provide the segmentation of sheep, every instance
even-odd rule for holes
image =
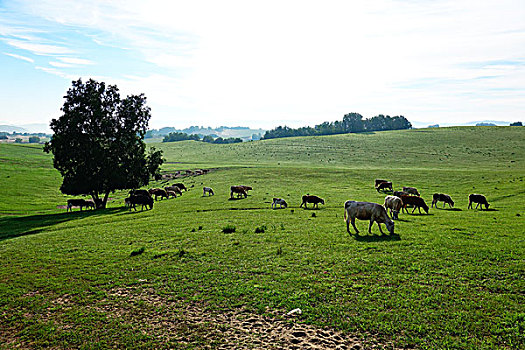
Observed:
[[[284,199],[280,198],[273,198],[273,203],[272,201],[271,208],[273,209],[275,205],[275,210],[277,207],[278,204],[279,206],[279,208],[287,208],[287,203]]]

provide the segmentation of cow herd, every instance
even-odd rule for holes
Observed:
[[[355,225],[355,220],[369,220],[369,234],[374,221],[378,224],[379,230],[383,234],[380,224],[385,224],[390,234],[394,234],[394,220],[398,220],[400,211],[408,213],[408,207],[412,207],[412,214],[417,208],[421,215],[421,208],[428,214],[429,208],[417,189],[413,187],[403,187],[403,191],[394,191],[392,181],[375,179],[375,189],[379,192],[391,192],[391,195],[387,195],[383,205],[371,202],[345,201],[344,206],[344,219],[346,223],[348,232],[350,233],[350,222],[357,233],[360,233]],[[170,186],[159,188],[133,190],[129,191],[129,197],[125,198],[125,206],[135,210],[137,205],[141,205],[141,210],[153,208],[154,200],[180,196],[188,189],[181,183],[176,183]],[[230,186],[230,199],[246,198],[252,187],[243,185]],[[455,205],[450,195],[434,192],[431,207],[437,206],[439,202],[443,202],[443,208],[448,204],[451,209]],[[325,204],[324,199],[314,195],[307,194],[302,196],[302,201],[300,207],[307,209],[307,204],[312,204],[312,208],[318,208],[318,204]],[[95,209],[95,205],[92,201],[81,199],[68,199],[67,204],[67,211],[72,211],[72,207],[89,208]],[[485,196],[478,194],[469,194],[469,200],[468,209],[473,208],[473,204],[476,203],[476,210],[480,205],[488,210],[489,204]],[[287,202],[281,198],[273,198],[271,209],[288,208]],[[211,187],[203,187],[203,196],[211,196],[215,194]],[[391,213],[389,217],[387,210]]]

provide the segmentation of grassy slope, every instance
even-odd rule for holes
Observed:
[[[523,306],[525,244],[522,237],[525,193],[523,189],[525,128],[449,128],[310,138],[296,138],[230,145],[214,145],[192,142],[160,144],[169,163],[165,168],[174,170],[199,167],[219,168],[208,175],[183,180],[184,184],[196,186],[180,198],[156,203],[154,211],[130,213],[120,208],[121,193],[106,211],[67,214],[54,208],[65,198],[56,191],[61,179],[52,171],[50,157],[33,148],[0,145],[0,178],[10,181],[0,193],[0,250],[0,323],[19,340],[34,346],[96,346],[145,347],[182,346],[160,337],[147,326],[148,313],[146,305],[127,305],[135,314],[109,312],[121,306],[111,291],[124,287],[164,296],[173,300],[205,304],[209,308],[246,306],[253,310],[302,308],[304,321],[392,340],[398,344],[426,348],[523,348],[525,314]],[[372,189],[375,177],[391,178],[397,188],[403,185],[417,186],[428,204],[434,191],[449,193],[456,202],[456,210],[431,209],[430,215],[402,215],[395,228],[399,236],[366,235],[367,222],[357,222],[362,235],[349,237],[344,228],[342,204],[347,199],[381,202],[384,196]],[[486,193],[494,211],[466,210],[467,193]],[[326,205],[316,211],[299,209],[300,195],[309,192],[326,198]],[[227,201],[231,184],[251,184],[255,189],[246,200]],[[268,210],[272,196],[284,197],[293,208],[285,210]],[[202,184],[212,186],[218,195],[208,198],[200,197]],[[13,197],[13,188],[20,197],[32,196],[37,205]],[[225,235],[220,228],[235,224],[237,232]],[[131,258],[130,252],[144,246],[145,253]],[[254,233],[255,228],[266,226],[265,233]]]

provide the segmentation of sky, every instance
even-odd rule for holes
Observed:
[[[151,108],[150,128],[201,126],[246,126],[268,129],[281,125],[296,127],[343,119],[344,113],[357,112],[368,118],[378,115],[402,115],[412,122],[427,124],[459,124],[480,120],[525,121],[525,0],[474,1],[452,0],[289,1],[285,0],[247,1],[37,0],[0,0],[0,124],[20,125],[36,123],[49,124],[50,119],[60,117],[65,95],[73,80],[90,78],[118,86],[122,96],[144,93]]]

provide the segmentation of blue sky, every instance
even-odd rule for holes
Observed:
[[[412,121],[431,124],[459,124],[477,120],[525,121],[525,1],[442,1],[270,1],[258,2],[236,1],[70,1],[66,0],[0,1],[0,124],[47,123],[60,115],[64,95],[73,80],[91,78],[118,86],[123,95],[145,93],[152,111],[150,127],[202,125],[206,126],[235,125],[269,128],[279,125],[302,126],[341,119],[345,113],[358,112],[369,118],[378,114],[403,115]]]

